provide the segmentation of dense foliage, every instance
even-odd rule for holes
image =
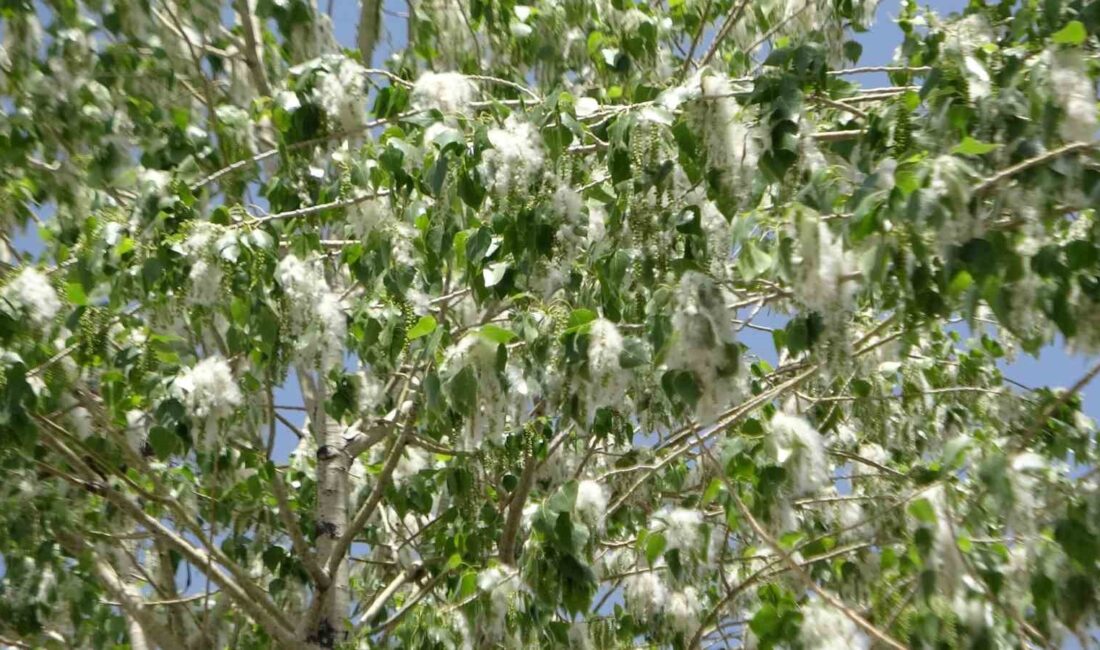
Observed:
[[[361,4],[356,51],[335,44],[330,16],[307,0],[47,0],[0,1],[0,253],[0,640],[32,648],[503,647],[1048,647],[1096,629],[1100,594],[1100,485],[1095,428],[1081,412],[1080,389],[1100,367],[1066,389],[1010,385],[997,363],[1055,342],[1086,355],[1100,353],[1100,166],[1097,155],[1100,4],[1086,0],[972,1],[961,15],[940,16],[906,0],[895,11],[904,38],[888,68],[862,69],[853,32],[869,28],[875,0],[531,0],[412,0],[395,19],[375,0]],[[407,26],[407,45],[369,68],[389,26]],[[13,235],[28,224],[42,235],[41,251],[16,251]]]

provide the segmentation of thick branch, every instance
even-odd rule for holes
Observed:
[[[287,530],[294,550],[319,589],[327,589],[331,582],[329,576],[325,573],[318,563],[316,557],[304,537],[291,511],[286,489],[278,470],[273,469],[272,485],[278,505],[278,514],[282,523]]]
[[[133,588],[122,580],[112,565],[103,557],[73,534],[61,532],[58,537],[71,552],[88,551],[92,557],[92,567],[101,584],[109,591],[135,625],[130,625],[130,635],[131,645],[135,648],[149,648],[145,635],[152,638],[156,645],[165,650],[186,650],[186,645],[157,620],[155,616],[144,605]]]
[[[422,564],[416,563],[406,569],[403,569],[379,594],[373,601],[358,621],[358,625],[363,625],[372,620],[400,587],[410,580],[416,579],[423,569]]]
[[[395,442],[372,491],[367,500],[357,512],[344,533],[337,541],[326,563],[325,568],[330,575],[342,561],[357,534],[363,529],[381,500],[385,488],[388,484],[393,473],[402,456],[403,450],[407,443],[410,436],[411,423]]]
[[[251,4],[253,0],[236,0],[237,10],[240,15],[245,41],[244,56],[254,82],[262,96],[271,96],[271,90],[262,61],[262,44],[256,36],[260,26],[253,13]]]
[[[527,459],[520,481],[510,504],[505,525],[499,545],[499,556],[502,563],[510,565],[515,561],[515,544],[524,507],[529,493],[533,485],[535,472],[538,463],[536,457],[532,456]]]

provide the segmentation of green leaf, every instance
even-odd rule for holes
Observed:
[[[489,249],[492,242],[492,232],[489,228],[481,227],[474,234],[467,239],[465,249],[466,259],[469,264],[478,264],[486,254]]]
[[[437,328],[437,320],[432,315],[426,315],[421,317],[413,327],[409,331],[407,335],[408,340],[414,340],[432,333]]]
[[[791,59],[795,51],[795,48],[785,47],[772,50],[764,61],[764,66],[781,66]]]
[[[619,358],[620,366],[625,369],[629,369],[645,365],[649,363],[649,357],[647,349],[641,341],[633,338],[628,338],[624,340],[623,349]]]
[[[910,515],[922,523],[928,525],[934,525],[937,519],[933,506],[926,498],[921,498],[912,502],[907,509]]]
[[[577,496],[578,484],[577,480],[570,480],[559,488],[547,501],[545,507],[549,513],[567,513],[573,510]]]
[[[427,177],[428,185],[433,196],[439,197],[446,180],[448,165],[448,158],[445,152],[441,152],[429,170]]]
[[[572,311],[567,322],[567,330],[575,330],[597,318],[597,314],[591,310],[583,308],[579,308]]]
[[[632,177],[631,168],[631,158],[629,149],[619,147],[615,147],[609,152],[608,159],[608,164],[612,182],[616,184],[628,180]]]
[[[82,284],[78,282],[69,282],[66,286],[66,293],[69,303],[80,306],[87,305],[87,298]]]
[[[777,540],[782,548],[788,551],[792,549],[805,538],[805,534],[798,531],[791,531],[786,533],[785,533]]]
[[[647,562],[651,567],[667,547],[667,540],[662,532],[654,532],[647,535],[645,543],[645,550]]]
[[[507,344],[518,336],[514,331],[491,324],[487,324],[478,329],[478,335],[490,341],[500,344]]]
[[[788,324],[786,328],[786,343],[788,351],[793,355],[811,349],[818,339],[824,328],[822,317],[814,311],[793,319]]]
[[[766,637],[775,632],[779,625],[780,621],[779,616],[774,606],[769,603],[764,603],[753,617],[749,624],[750,628],[757,637]]]
[[[1080,45],[1084,43],[1087,38],[1087,31],[1084,24],[1077,20],[1073,20],[1060,30],[1052,35],[1052,41],[1057,44],[1076,45]]]
[[[961,143],[952,148],[951,153],[956,154],[978,156],[986,154],[999,148],[1002,145],[982,142],[967,135]]]
[[[477,380],[473,369],[468,366],[463,368],[448,382],[447,390],[455,409],[464,413],[471,413],[475,410],[477,401]]]
[[[715,478],[710,481],[704,493],[700,505],[704,507],[710,504],[718,495],[722,487],[722,483],[720,479]]]
[[[458,590],[458,597],[461,599],[471,596],[477,592],[478,573],[472,570],[466,572],[461,579]]]
[[[1083,522],[1076,518],[1060,520],[1055,528],[1055,539],[1068,556],[1085,567],[1092,567],[1100,554],[1100,541],[1088,528]]]
[[[271,545],[262,553],[262,559],[265,566],[270,570],[274,571],[286,554],[284,549],[282,547],[275,545]]]
[[[673,386],[676,393],[688,406],[694,407],[698,402],[702,394],[702,392],[696,381],[694,373],[687,371],[681,371],[676,374],[673,379]]]
[[[176,449],[179,441],[178,437],[174,432],[163,426],[155,426],[151,428],[148,437],[148,441],[154,452],[159,460],[165,460],[172,455]]]

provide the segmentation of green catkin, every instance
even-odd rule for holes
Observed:
[[[944,77],[953,85],[957,88],[965,101],[970,102],[970,86],[968,78],[958,68],[948,67],[945,71]]]
[[[352,180],[351,167],[347,160],[340,160],[336,162],[336,166],[339,172],[339,194],[340,198],[346,198],[352,196],[354,192],[354,187]]]
[[[84,361],[89,361],[95,356],[102,356],[106,350],[107,342],[107,334],[110,323],[108,314],[104,309],[97,307],[87,307],[80,318],[77,333],[78,340],[77,347],[77,357]]]
[[[912,144],[912,128],[911,117],[908,108],[903,105],[899,102],[897,106],[894,133],[894,156],[899,159],[908,151]]]

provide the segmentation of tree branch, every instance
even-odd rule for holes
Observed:
[[[538,464],[535,456],[531,455],[527,459],[518,485],[510,503],[507,517],[499,545],[499,557],[501,562],[508,565],[513,565],[515,558],[515,543],[525,504],[534,482],[535,470]]]
[[[811,590],[832,607],[837,610],[871,636],[887,646],[896,650],[907,650],[905,646],[876,627],[843,603],[835,596],[817,584],[780,544],[764,530],[736,493],[731,490],[731,495],[742,515],[756,534],[789,566],[791,571]]]
[[[283,619],[281,613],[262,590],[245,577],[237,575],[235,579],[226,574],[220,566],[224,561],[226,568],[235,573],[241,572],[216,547],[207,553],[195,547],[159,520],[146,513],[140,505],[134,503],[113,487],[99,484],[95,491],[116,505],[135,521],[176,549],[193,565],[201,571],[204,567],[208,567],[210,578],[227,592],[241,608],[249,612],[268,633],[284,645],[294,647],[293,633]],[[95,484],[100,476],[94,471],[60,440],[43,430],[42,437],[61,453],[76,468]],[[219,565],[211,563],[211,557],[216,558]]]
[[[367,500],[357,512],[344,533],[336,542],[331,554],[328,558],[325,567],[326,571],[331,575],[348,551],[355,536],[363,529],[381,500],[384,490],[401,458],[403,450],[409,438],[410,422],[395,442],[372,491]]]
[[[410,580],[414,580],[423,572],[423,565],[418,562],[399,572],[397,576],[384,588],[372,602],[364,613],[360,618],[357,625],[361,626],[365,624],[375,617],[385,604],[401,586]]]
[[[287,492],[281,476],[276,468],[272,468],[272,485],[278,505],[278,514],[292,542],[292,547],[301,560],[305,568],[319,589],[327,589],[331,583],[329,575],[325,573],[318,563],[315,555],[303,536],[290,508]]]
[[[311,215],[328,210],[349,207],[369,200],[386,196],[390,194],[390,190],[376,190],[376,191],[359,195],[351,198],[339,199],[325,203],[258,217],[253,216],[251,220],[242,223],[250,225],[256,225],[276,220],[297,218]]]
[[[251,4],[254,0],[236,0],[237,10],[240,14],[245,42],[245,49],[244,53],[245,59],[257,88],[263,96],[271,97],[272,93],[262,61],[262,43],[257,39],[258,22],[254,17]]]
[[[64,531],[58,531],[58,538],[73,553],[87,552],[92,558],[92,567],[99,580],[120,604],[127,615],[135,625],[130,625],[130,641],[135,650],[149,647],[143,635],[148,634],[159,647],[165,650],[187,650],[186,645],[159,622],[151,612],[147,610],[133,588],[122,580],[112,565],[102,556],[75,535]]]
[[[740,18],[748,4],[748,0],[741,0],[732,7],[725,21],[715,37],[710,47],[701,61],[700,66],[706,66],[711,60],[717,52],[722,42],[728,35],[732,28]]]
[[[978,183],[974,188],[974,193],[979,195],[987,191],[1002,181],[1018,173],[1046,163],[1065,154],[1086,150],[1100,146],[1100,142],[1076,142],[1067,144],[1004,169]]]

